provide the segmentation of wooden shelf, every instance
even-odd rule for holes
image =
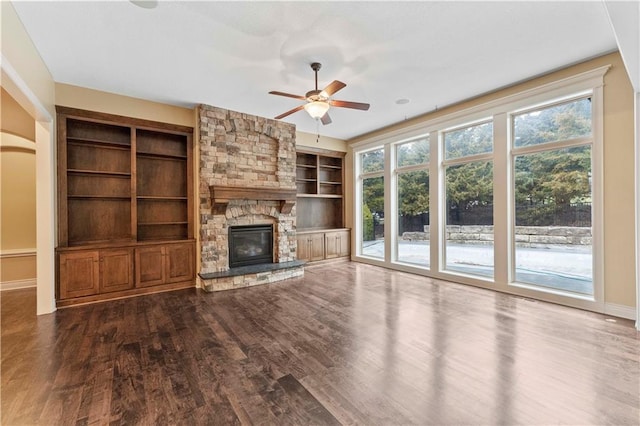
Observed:
[[[343,196],[342,195],[332,194],[310,194],[298,193],[296,198],[343,198]]]
[[[340,166],[325,165],[321,165],[318,167],[328,169],[340,170],[343,168]]]
[[[317,179],[296,179],[296,182],[317,182]]]
[[[232,200],[247,200],[280,201],[280,205],[281,213],[287,214],[290,213],[295,203],[296,191],[292,190],[261,187],[236,187],[215,185],[210,187],[210,191],[212,203],[212,207],[214,214],[225,214],[228,203]]]
[[[176,197],[170,196],[166,197],[162,196],[139,196],[135,197],[139,200],[144,201],[184,201],[188,200],[188,197]]]
[[[185,221],[184,222],[180,221],[182,222],[162,222],[144,223],[138,222],[138,226],[157,226],[176,225],[185,225],[189,223]]]
[[[131,177],[131,173],[125,172],[106,171],[96,170],[73,169],[67,169],[67,173],[72,174],[95,175],[114,176],[127,177]]]
[[[318,166],[315,165],[303,164],[296,164],[296,167],[301,168],[305,168],[314,169]]]
[[[117,196],[113,196],[91,195],[68,195],[69,200],[70,199],[89,199],[110,200],[130,200],[131,198],[132,197]]]
[[[320,184],[323,185],[342,185],[342,182],[328,181],[320,181]]]
[[[137,156],[155,159],[179,160],[186,160],[187,158],[186,156],[169,154],[158,153],[148,152],[142,152],[138,151],[136,154]]]
[[[71,144],[80,145],[95,145],[100,146],[106,148],[113,148],[126,150],[131,151],[131,146],[130,144],[114,141],[97,139],[76,137],[67,137],[67,143]]]

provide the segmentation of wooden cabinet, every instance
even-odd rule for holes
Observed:
[[[136,285],[140,287],[145,287],[190,280],[194,280],[194,249],[193,244],[176,244],[158,245],[136,248]]]
[[[328,259],[349,256],[350,254],[350,232],[346,230],[327,232],[324,234],[325,238],[325,258]]]
[[[65,299],[84,296],[94,295],[99,292],[99,251],[82,251],[78,252],[64,253],[59,255],[59,281],[60,279],[59,294],[60,298]]]
[[[188,280],[193,280],[195,277],[195,261],[194,244],[173,244],[165,246],[166,278],[167,283],[178,282]]]
[[[194,285],[193,201],[192,128],[57,106],[58,206],[59,300],[90,297],[94,300],[136,293],[136,289],[179,282]],[[154,261],[164,261],[161,272],[139,268],[154,264]],[[180,251],[170,243],[182,242],[186,245]],[[100,268],[96,270],[93,262],[96,255]],[[171,262],[164,260],[167,256],[177,260]],[[146,247],[152,242],[160,245]]]
[[[165,251],[163,246],[151,246],[149,247],[141,247],[136,249],[136,284],[140,287],[145,287],[158,285],[166,282],[165,278],[166,274],[165,267]]]
[[[61,253],[59,259],[60,288],[59,295],[61,299],[68,299],[130,289],[134,288],[133,274],[134,266],[133,262],[132,249],[83,250]]]
[[[132,289],[134,286],[134,274],[133,249],[128,248],[116,249],[100,250],[100,292],[105,293]]]
[[[320,232],[321,233],[313,233],[297,234],[297,259],[300,260],[310,261],[323,260],[324,256],[325,243],[324,234]]]
[[[347,229],[327,231],[303,231],[297,233],[297,260],[314,261],[350,256],[350,241],[349,236],[351,232]]]

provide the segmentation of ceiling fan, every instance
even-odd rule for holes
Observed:
[[[331,99],[331,96],[346,86],[345,83],[335,80],[322,90],[318,90],[318,72],[321,67],[321,63],[316,62],[309,64],[315,73],[315,90],[308,91],[305,96],[297,95],[276,91],[270,91],[269,94],[283,96],[306,101],[306,103],[288,111],[275,117],[275,119],[280,119],[298,111],[305,109],[313,119],[319,119],[325,125],[330,124],[332,121],[328,114],[330,107],[338,107],[362,110],[368,110],[371,105],[364,103],[336,100]]]

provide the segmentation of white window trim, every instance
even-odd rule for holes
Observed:
[[[538,105],[534,108],[529,108],[525,111],[534,111],[547,108],[588,97],[592,99],[592,136],[542,143],[536,145],[516,148],[509,137],[507,145],[510,149],[509,169],[510,177],[509,190],[510,200],[509,206],[512,212],[515,212],[515,198],[513,192],[513,177],[515,173],[515,158],[519,156],[579,147],[590,147],[592,162],[591,167],[592,185],[592,209],[595,209],[596,199],[596,188],[602,188],[602,173],[598,174],[594,163],[602,163],[602,156],[596,157],[595,128],[594,122],[598,113],[594,109],[595,103],[593,90],[561,101],[556,101],[545,104]],[[595,252],[595,233],[601,233],[603,223],[602,216],[597,220],[597,212],[592,211],[592,249],[593,269],[592,273],[593,295],[584,295],[541,286],[530,283],[516,281],[515,276],[516,272],[515,259],[516,254],[515,239],[516,220],[515,213],[509,217],[510,228],[509,239],[510,243],[509,250],[511,262],[508,266],[508,282],[510,286],[547,293],[551,295],[574,298],[588,302],[594,302],[602,300],[596,294],[603,294],[603,280],[597,278],[597,270],[603,270],[603,262],[598,262]],[[513,116],[521,113],[520,112],[508,114],[508,125],[511,132]],[[598,204],[602,203],[603,199]]]
[[[350,145],[354,157],[353,165],[358,184],[355,196],[354,217],[358,250],[352,258],[354,260],[427,276],[482,287],[604,313],[603,192],[603,94],[604,76],[612,65],[607,65],[468,108],[398,129],[382,133]],[[593,270],[594,296],[592,301],[547,291],[538,287],[534,290],[523,286],[510,285],[512,265],[507,265],[507,259],[512,262],[512,256],[506,256],[512,250],[510,237],[513,212],[509,202],[511,187],[510,156],[508,115],[556,102],[564,102],[591,90],[593,118],[592,124],[593,232],[593,250],[594,266]],[[500,185],[498,192],[494,186],[494,279],[490,281],[446,272],[441,268],[444,225],[440,217],[443,177],[443,157],[441,136],[443,131],[474,122],[480,122],[490,116],[494,119],[494,152],[488,155],[494,159],[494,185]],[[396,246],[391,209],[395,201],[395,170],[391,167],[395,151],[391,145],[430,134],[430,226],[431,268],[427,269],[392,262],[391,248]],[[385,146],[385,260],[361,257],[361,187],[362,177],[359,173],[358,154]]]

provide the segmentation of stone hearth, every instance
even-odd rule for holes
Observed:
[[[200,213],[201,268],[200,272],[201,286],[209,291],[224,290],[277,281],[302,275],[305,268],[296,261],[295,154],[295,125],[209,106],[201,105],[199,109],[200,153],[200,180],[199,185]],[[258,273],[236,274],[224,274],[229,271],[228,252],[228,226],[273,224],[274,246],[274,263],[285,263],[287,268],[276,268]]]

